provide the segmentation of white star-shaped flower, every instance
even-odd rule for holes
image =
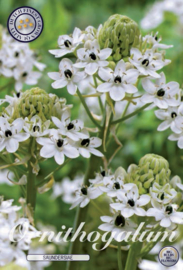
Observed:
[[[174,132],[180,133],[181,132],[179,128],[178,127],[176,119],[180,114],[179,113],[178,107],[167,107],[169,108],[165,110],[161,109],[155,111],[155,115],[156,115],[158,119],[163,120],[163,122],[158,126],[157,130],[159,131],[163,131],[169,128]]]
[[[85,42],[84,48],[81,48],[77,50],[78,61],[74,66],[78,68],[84,68],[86,73],[86,74],[91,75],[95,74],[101,67],[105,67],[109,64],[106,60],[111,54],[113,49],[107,48],[100,50],[99,44],[98,44],[97,40],[91,41],[90,40]]]
[[[37,138],[37,142],[44,147],[41,148],[40,155],[41,156],[45,158],[49,158],[54,157],[55,161],[60,165],[64,163],[65,157],[66,156],[69,158],[76,158],[80,155],[79,154],[78,150],[69,144],[67,139],[62,137],[59,133],[58,130],[52,129],[51,128],[49,138]]]
[[[169,204],[171,205],[163,205],[153,200],[152,202],[153,208],[149,208],[147,211],[147,216],[150,216],[155,217],[156,221],[160,222],[160,226],[167,228],[175,224],[183,224],[183,212],[176,212],[177,206],[178,205]]]
[[[139,196],[138,189],[136,185],[134,185],[133,188],[132,188],[124,193],[125,192],[118,193],[118,198],[121,202],[114,203],[110,204],[111,207],[116,210],[121,212],[122,215],[127,218],[133,216],[134,214],[138,216],[146,216],[146,211],[141,207],[148,204],[150,200],[150,196],[148,195],[143,195]]]
[[[115,240],[119,242],[123,241],[126,235],[126,233],[131,232],[133,233],[134,232],[137,225],[133,222],[131,220],[127,219],[122,215],[119,213],[117,213],[112,216],[101,216],[101,220],[105,223],[103,224],[101,224],[98,228],[103,231],[110,232],[112,232],[112,235]]]
[[[89,187],[85,186],[82,186],[81,188],[76,191],[76,197],[75,201],[70,208],[71,209],[72,209],[78,205],[80,205],[81,208],[85,207],[90,201],[92,199],[94,199],[98,197],[102,194],[102,192],[99,188],[90,186]]]
[[[175,107],[179,105],[180,105],[180,91],[179,84],[176,82],[172,82],[166,83],[166,78],[163,72],[160,73],[160,78],[156,80],[154,84],[150,79],[151,78],[144,78],[142,81],[142,85],[144,89],[147,93],[145,94],[141,97],[141,101],[146,104],[147,103],[153,103],[152,107],[156,106],[162,109],[166,109],[170,106]]]
[[[130,52],[130,53],[132,56],[132,58],[129,58],[129,60],[139,71],[142,75],[147,76],[149,75],[153,77],[154,78],[160,78],[160,76],[156,71],[161,69],[162,68],[166,65],[170,63],[170,60],[163,60],[163,57],[161,53],[159,53],[155,52],[151,49],[146,50],[145,53],[143,53],[139,50],[136,48],[132,48]]]
[[[8,123],[8,122],[6,118],[0,117],[0,151],[2,151],[5,147],[8,152],[13,153],[17,151],[19,146],[19,142],[21,142],[26,140],[29,138],[30,134],[21,132],[24,124],[24,120],[22,118],[18,118],[11,123],[12,124]]]
[[[74,145],[78,150],[81,155],[86,158],[89,158],[91,154],[101,157],[103,157],[103,154],[98,150],[94,148],[98,148],[102,144],[102,140],[100,138],[94,137],[89,138],[88,136],[88,138],[80,140],[76,142],[74,142]]]
[[[56,81],[52,83],[52,87],[56,89],[62,88],[66,86],[69,93],[69,94],[73,95],[75,94],[77,89],[77,85],[81,80],[85,78],[85,73],[83,72],[78,71],[78,69],[74,67],[72,61],[68,59],[65,58],[60,62],[59,67],[59,72],[50,72],[49,71],[48,76],[52,79]]]
[[[99,71],[99,75],[105,82],[100,84],[97,89],[97,91],[102,92],[109,92],[110,96],[114,101],[118,101],[122,100],[125,96],[125,93],[132,94],[138,92],[137,88],[133,85],[137,80],[139,73],[136,69],[132,69],[126,70],[126,66],[124,61],[120,60],[117,64],[114,71],[112,69],[106,68],[101,68]]]
[[[80,139],[85,139],[89,136],[81,132],[84,127],[84,123],[80,120],[79,119],[71,121],[70,118],[70,114],[68,110],[67,110],[62,114],[61,121],[56,117],[52,117],[52,120],[53,122],[59,130],[60,134],[61,134],[68,137],[69,138],[74,141],[78,141]]]
[[[52,54],[56,56],[54,57],[61,57],[69,53],[73,53],[78,46],[80,44],[81,44],[84,38],[84,35],[79,28],[75,28],[73,34],[71,36],[67,35],[65,35],[59,36],[58,41],[58,45],[60,48],[61,49],[50,50],[48,51]]]
[[[44,123],[38,115],[34,115],[30,120],[27,118],[25,118],[24,130],[32,136],[35,137],[41,137],[47,135],[49,132],[50,120],[45,121]]]

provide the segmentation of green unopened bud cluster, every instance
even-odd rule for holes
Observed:
[[[60,118],[61,112],[64,106],[65,106],[66,100],[64,99],[60,99],[55,95],[52,94],[50,95],[43,90],[37,87],[29,90],[26,90],[22,95],[15,106],[14,111],[12,118],[13,121],[17,118],[21,117],[25,118],[26,117],[30,120],[34,115],[38,115],[41,119],[43,121],[50,120],[52,115]]]
[[[149,193],[149,188],[154,184],[152,183],[156,182],[161,186],[166,185],[164,184],[169,183],[170,180],[169,180],[171,172],[169,168],[169,164],[167,160],[164,158],[158,155],[152,154],[148,154],[143,157],[140,160],[138,165],[131,166],[129,172],[126,176],[125,181],[127,183],[131,183],[133,182],[138,186],[140,194],[144,194]]]
[[[98,39],[101,49],[106,48],[112,48],[113,52],[112,53],[112,59],[110,60],[118,61],[123,58],[130,56],[130,49],[133,47],[139,47],[142,41],[139,28],[136,22],[129,18],[129,17],[117,14],[115,14],[108,19],[101,28],[99,32]]]

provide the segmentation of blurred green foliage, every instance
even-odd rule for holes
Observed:
[[[30,6],[35,8],[40,12],[43,17],[44,23],[44,28],[43,32],[39,38],[29,45],[40,55],[40,61],[46,63],[47,67],[42,76],[38,84],[39,87],[63,97],[67,98],[68,102],[74,104],[72,112],[73,117],[77,117],[79,109],[79,102],[77,98],[69,95],[64,89],[60,90],[51,89],[51,80],[47,75],[47,71],[57,71],[59,60],[48,53],[48,50],[56,48],[57,44],[57,39],[59,35],[72,32],[75,26],[83,29],[89,25],[97,26],[102,23],[111,15],[115,13],[123,14],[128,16],[139,23],[145,14],[150,4],[155,1],[143,0],[75,0],[17,0],[0,0],[0,24],[6,25],[9,14],[16,8],[22,6]],[[148,153],[155,153],[163,156],[169,161],[173,176],[177,174],[183,179],[183,156],[182,150],[178,149],[175,142],[168,141],[167,138],[170,132],[157,132],[157,127],[160,122],[154,115],[153,111],[147,111],[142,113],[137,117],[120,125],[118,136],[124,147],[118,153],[111,165],[113,171],[119,166],[126,168],[132,163],[137,163],[142,156]],[[173,44],[175,48],[168,50],[167,57],[172,60],[172,63],[164,69],[168,81],[173,80],[182,84],[183,64],[182,58],[183,48],[182,50],[183,39],[177,25],[177,17],[167,12],[165,21],[156,29],[162,37],[165,44]],[[69,211],[69,205],[62,202],[60,198],[54,200],[50,198],[52,191],[49,191],[43,195],[38,194],[36,212],[36,221],[41,220],[43,224],[50,224],[56,226],[58,232],[64,223],[67,227],[72,227],[75,214],[75,210]],[[117,270],[116,250],[108,249],[102,252],[97,252],[92,250],[91,245],[86,244],[86,253],[91,254],[91,261],[82,265],[82,269],[113,270]],[[83,158],[78,158],[65,166],[61,171],[57,171],[55,177],[55,181],[60,181],[67,175],[73,179],[76,171],[85,173],[87,166],[87,160]],[[1,192],[6,199],[15,198],[16,204],[21,194],[18,186],[8,186],[4,184],[0,186]],[[90,205],[89,212],[87,219],[88,230],[96,230],[100,221],[99,216],[101,215]],[[46,162],[41,165],[41,172],[40,179],[58,166],[50,159],[49,164]],[[65,269],[65,263],[54,262],[48,269]],[[104,201],[101,198],[98,202],[107,214],[108,210]],[[3,97],[7,91],[11,92],[14,89],[12,85],[5,91],[0,92],[0,96]],[[0,81],[0,86],[6,84],[7,80],[2,78]],[[117,145],[114,143],[109,151],[112,154]],[[69,252],[66,248],[65,252]]]

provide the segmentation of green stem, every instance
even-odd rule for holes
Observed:
[[[118,250],[117,254],[118,260],[118,268],[119,270],[123,270],[122,261],[122,257],[121,246],[119,242],[118,246]]]
[[[99,104],[102,114],[104,109],[103,104],[101,100],[101,98],[99,95],[98,98]],[[98,85],[97,81],[96,76],[93,76],[95,88],[97,89]]]
[[[93,205],[100,213],[101,214],[105,216],[106,214],[100,209],[102,208],[99,208],[97,204],[92,200],[90,201]]]
[[[79,96],[80,100],[82,103],[86,111],[86,112],[91,120],[94,124],[96,126],[100,129],[101,129],[101,127],[93,117],[86,103],[79,90],[77,90],[78,98]]]
[[[32,158],[28,163],[28,168],[27,185],[27,198],[26,196],[27,201],[27,205],[31,205],[31,208],[32,206],[33,210],[35,210],[36,202],[36,195],[37,191],[35,181],[36,181],[35,176],[35,174],[33,174],[32,169],[33,169],[31,165]]]
[[[131,246],[130,250],[129,250],[127,259],[126,263],[125,270],[135,270],[137,269],[137,265],[138,261],[137,259],[139,256],[143,243],[141,242],[134,242]]]
[[[28,162],[28,167],[27,184],[27,194],[26,199],[27,205],[30,205],[33,210],[33,212],[35,211],[36,201],[36,195],[37,191],[36,184],[36,176],[33,172],[33,168],[31,164],[34,164],[35,162],[35,157],[32,156]],[[35,145],[35,140],[33,137],[30,143],[29,153],[34,153]]]
[[[136,110],[132,113],[125,116],[112,122],[113,125],[124,121],[134,116],[145,109],[152,104],[150,103],[148,104],[147,104]]]

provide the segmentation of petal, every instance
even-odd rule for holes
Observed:
[[[104,83],[100,84],[97,88],[98,93],[99,92],[103,92],[101,93],[105,92],[109,92],[113,84],[111,83]]]
[[[154,96],[149,94],[145,94],[141,97],[141,101],[146,104],[146,103],[150,103],[154,102]]]
[[[85,69],[85,72],[90,75],[93,75],[95,72],[96,74],[96,72],[98,69],[98,64],[96,63],[91,63],[87,64],[87,65]]]
[[[156,89],[155,85],[151,82],[152,81],[146,78],[144,79],[142,79],[142,85],[145,91],[149,93],[150,94],[155,94],[156,90]]]
[[[8,139],[6,143],[6,149],[9,153],[13,153],[16,152],[19,146],[19,144],[17,140],[12,138],[10,139]]]
[[[157,130],[159,131],[163,131],[169,128],[171,124],[171,120],[167,120],[165,121],[164,121],[159,125]]]
[[[60,78],[60,73],[58,72],[50,72],[46,74],[52,79],[55,80],[59,80]]]
[[[109,223],[114,219],[112,217],[108,216],[101,216],[100,219],[104,222]]]
[[[125,92],[132,94],[138,92],[138,90],[134,85],[128,84],[123,84],[123,89],[124,87]]]
[[[124,88],[120,87],[122,86],[117,86],[113,85],[109,93],[111,98],[115,101],[119,101],[123,99],[125,96],[125,92]]]
[[[67,89],[69,93],[69,94],[74,95],[76,93],[77,87],[73,82],[71,82],[67,85]]]
[[[45,158],[50,158],[54,156],[56,151],[55,146],[53,145],[47,145],[43,146],[40,152],[40,155]]]
[[[89,149],[92,154],[96,156],[103,157],[104,156],[99,150],[92,148]]]
[[[72,158],[77,158],[79,155],[79,153],[77,149],[73,147],[68,145],[69,146],[64,146],[63,152],[67,157]]]
[[[169,218],[163,218],[160,223],[161,226],[163,227],[167,227],[171,226],[171,222]]]
[[[57,151],[55,151],[54,160],[55,158],[56,163],[60,165],[64,163],[65,158],[63,152]]]
[[[102,49],[98,55],[100,59],[100,60],[104,60],[108,58],[111,54],[112,53],[112,49],[108,48],[104,48],[106,49]]]
[[[102,80],[107,81],[112,80],[113,76],[113,70],[109,68],[100,68],[98,74]]]
[[[67,80],[63,79],[58,80],[56,81],[51,84],[54,89],[57,89],[65,87],[68,83]]]
[[[102,142],[102,140],[100,138],[96,137],[91,137],[90,140],[90,145],[91,145],[97,148],[97,147],[101,146]]]
[[[89,158],[90,157],[90,153],[87,149],[83,148],[79,148],[79,151],[82,156],[86,158]]]
[[[135,210],[135,214],[139,216],[146,216],[146,211],[142,208],[138,208],[138,206]]]
[[[112,231],[112,230],[114,226],[111,224],[101,224],[98,228],[103,231]]]
[[[90,199],[88,198],[86,198],[81,202],[80,207],[83,208],[90,202]]]
[[[180,149],[183,149],[183,137],[181,137],[178,141],[178,143],[177,144]]]
[[[150,199],[150,196],[148,195],[141,195],[140,199],[137,200],[138,207],[139,206],[143,206],[149,203]]]

